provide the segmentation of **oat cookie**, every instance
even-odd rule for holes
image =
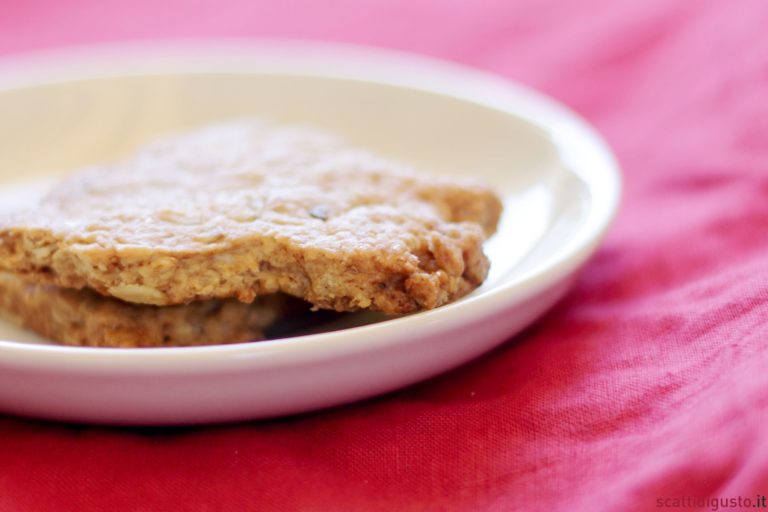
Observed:
[[[342,311],[370,309],[391,313],[405,313],[437,307],[461,297],[482,283],[490,265],[481,248],[485,238],[495,230],[502,203],[488,187],[471,180],[451,180],[417,174],[411,167],[377,157],[316,129],[300,127],[278,127],[257,121],[238,121],[213,126],[155,142],[120,164],[86,170],[62,181],[36,208],[0,219],[0,268],[36,281],[71,288],[89,287],[102,294],[141,304],[168,305],[233,296],[248,303],[260,295],[283,292],[308,300],[317,307]]]
[[[63,344],[81,346],[120,347],[152,347],[215,344],[260,340],[265,337],[264,331],[281,317],[286,310],[296,306],[285,296],[276,295],[261,297],[249,305],[233,299],[201,301],[187,305],[162,307],[132,304],[99,295],[89,290],[67,290],[50,285],[29,283],[9,273],[0,273],[0,317]]]

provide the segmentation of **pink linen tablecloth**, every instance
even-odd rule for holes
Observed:
[[[0,511],[242,510],[469,511],[620,511],[672,509],[760,509],[768,489],[768,85],[768,3],[764,0],[561,0],[234,1],[0,0],[0,54],[99,41],[167,37],[267,36],[346,41],[415,51],[476,66],[542,89],[583,114],[606,136],[625,169],[626,191],[622,211],[607,240],[570,295],[536,325],[486,357],[436,379],[378,399],[302,417],[234,425],[164,430],[73,426],[0,416]]]

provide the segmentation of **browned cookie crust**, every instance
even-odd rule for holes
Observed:
[[[481,248],[485,237],[495,230],[502,203],[488,187],[472,181],[417,176],[410,167],[384,160],[350,146],[322,132],[308,128],[274,127],[254,120],[214,126],[155,143],[119,165],[87,170],[62,182],[32,211],[0,219],[0,268],[35,280],[70,288],[90,287],[100,293],[136,303],[166,305],[233,296],[247,303],[260,295],[283,292],[305,299],[318,307],[345,311],[366,308],[392,313],[404,313],[433,308],[457,299],[481,284],[490,265]]]
[[[111,347],[152,347],[215,344],[259,340],[264,338],[264,331],[281,316],[288,303],[287,297],[277,295],[262,297],[250,305],[234,300],[215,300],[192,303],[188,305],[160,307],[132,304],[101,296],[89,290],[68,290],[49,285],[32,284],[10,274],[0,272],[0,316],[20,326],[36,332],[50,339],[67,345]]]

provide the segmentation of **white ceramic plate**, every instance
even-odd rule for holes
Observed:
[[[254,343],[193,348],[141,349],[97,349],[60,347],[0,322],[0,387],[0,411],[63,420],[125,424],[180,424],[252,419],[303,412],[365,398],[425,379],[465,362],[502,343],[540,315],[564,294],[580,267],[594,251],[616,211],[620,193],[619,169],[605,144],[586,123],[560,105],[524,87],[461,66],[393,52],[323,44],[262,42],[185,43],[106,46],[6,59],[0,65],[0,204],[8,207],[41,189],[36,183],[82,166],[122,156],[152,135],[222,119],[253,115],[284,121],[309,122],[340,132],[354,141],[437,174],[477,176],[493,184],[505,201],[505,213],[498,232],[486,245],[493,266],[487,282],[469,297],[436,310],[336,331]],[[365,324],[373,319],[358,315],[351,321]]]

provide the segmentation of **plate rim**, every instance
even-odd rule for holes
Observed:
[[[265,72],[265,62],[282,74],[291,74],[285,66],[305,65],[293,74],[349,79],[412,88],[450,96],[517,116],[551,133],[563,157],[575,159],[591,154],[595,160],[590,168],[570,166],[586,184],[593,200],[588,215],[569,242],[521,275],[477,295],[431,310],[383,322],[324,333],[246,343],[189,347],[129,348],[84,347],[33,344],[0,339],[0,361],[5,365],[80,371],[135,372],[137,363],[144,372],[159,369],[192,372],[230,366],[233,361],[247,357],[250,365],[265,363],[270,366],[365,352],[410,341],[402,332],[419,328],[422,336],[455,328],[474,318],[485,317],[528,299],[576,271],[593,254],[617,214],[623,184],[618,162],[606,142],[586,120],[564,105],[536,90],[503,77],[458,63],[396,50],[350,44],[297,40],[253,39],[178,39],[107,43],[51,49],[0,57],[0,91],[67,81],[160,73]],[[413,73],[414,67],[430,73]],[[253,69],[239,67],[250,64]]]

